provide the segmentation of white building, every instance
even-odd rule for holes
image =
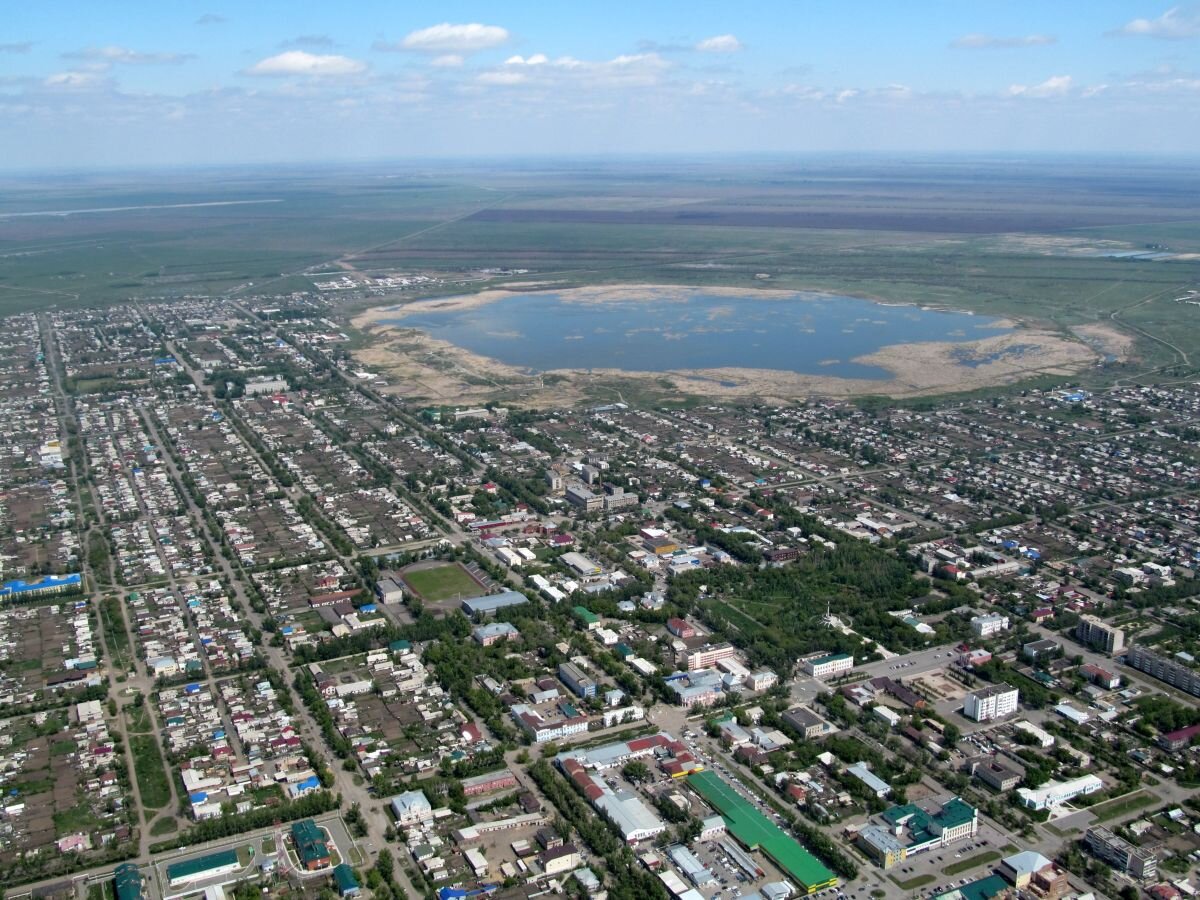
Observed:
[[[851,655],[844,653],[836,653],[809,658],[802,661],[802,669],[812,677],[821,680],[849,672],[854,669],[854,660]]]
[[[981,639],[990,638],[1009,629],[1010,623],[1009,617],[998,613],[973,617],[969,623],[974,634]]]
[[[433,814],[432,806],[422,791],[410,791],[391,798],[390,804],[397,823],[402,827],[409,827],[431,819]]]
[[[964,697],[963,715],[977,722],[989,721],[1011,715],[1018,710],[1019,691],[1006,683],[999,683],[968,694]]]
[[[1103,789],[1103,783],[1099,777],[1090,774],[1065,782],[1051,782],[1038,789],[1019,788],[1017,792],[1022,804],[1027,808],[1035,810],[1047,810],[1052,809],[1078,796],[1089,794]]]

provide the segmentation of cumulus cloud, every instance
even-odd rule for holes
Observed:
[[[29,52],[32,46],[32,42],[31,41],[20,42],[0,43],[0,53],[5,54],[23,54]]]
[[[723,53],[733,53],[742,50],[743,46],[737,37],[732,34],[721,34],[704,39],[695,44],[695,49],[700,52]]]
[[[546,65],[549,61],[548,57],[544,54],[539,53],[526,57],[519,55],[512,56],[505,60],[505,66],[520,66],[524,65],[529,66]]]
[[[442,23],[430,27],[414,31],[405,36],[397,45],[384,45],[379,49],[395,49],[438,54],[467,54],[503,45],[509,41],[511,35],[505,28],[477,23],[458,24]]]
[[[980,33],[970,33],[955,39],[949,46],[955,49],[1002,49],[1039,46],[1049,46],[1057,43],[1057,38],[1051,35],[1035,34],[1013,37],[1003,37]]]
[[[227,21],[226,17],[213,13],[207,13],[202,15],[193,23],[198,26],[204,26],[221,24]]]
[[[193,58],[193,54],[155,53],[145,53],[114,45],[98,47],[87,47],[77,51],[63,54],[63,58],[103,64],[178,64]]]
[[[1026,85],[1014,84],[1009,87],[1007,93],[1011,97],[1048,98],[1065,96],[1073,87],[1073,78],[1067,74],[1058,76],[1052,76],[1039,84],[1033,85]]]
[[[443,54],[432,59],[430,63],[432,66],[440,68],[452,68],[461,67],[465,61],[463,56],[459,54]]]
[[[352,75],[364,72],[367,67],[363,62],[339,55],[320,55],[294,49],[262,60],[245,70],[245,74],[257,76],[287,76],[302,75],[318,77],[332,77]]]
[[[1129,36],[1141,36],[1169,40],[1180,40],[1200,37],[1200,9],[1193,7],[1187,9],[1176,6],[1167,10],[1155,19],[1135,18],[1110,34]]]

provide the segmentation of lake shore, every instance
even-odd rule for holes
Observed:
[[[1101,352],[1127,354],[1133,342],[1111,326],[1099,323],[1076,330],[1078,340],[1057,331],[1033,328],[1002,318],[991,326],[1013,331],[961,342],[935,341],[887,345],[849,361],[887,370],[889,378],[862,379],[748,367],[681,368],[662,371],[563,368],[534,373],[470,351],[403,324],[403,318],[421,313],[475,309],[528,290],[519,291],[489,290],[478,294],[434,299],[369,310],[354,318],[353,325],[375,336],[370,346],[354,354],[361,364],[385,369],[396,383],[389,390],[416,399],[442,403],[473,403],[496,398],[512,404],[541,407],[572,404],[596,395],[597,385],[624,383],[654,391],[729,400],[768,399],[784,402],[811,396],[844,397],[874,394],[903,398],[973,390],[1007,384],[1039,375],[1069,376],[1101,360]],[[647,300],[659,303],[685,300],[698,289],[689,286],[613,285],[556,291],[564,301],[593,304]],[[708,293],[769,299],[795,298],[810,293],[815,299],[839,295],[753,288],[703,288]]]

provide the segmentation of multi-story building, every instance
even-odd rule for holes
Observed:
[[[800,706],[786,711],[782,716],[783,721],[792,727],[806,739],[813,739],[837,732],[837,728],[807,707]]]
[[[1084,843],[1088,850],[1109,866],[1132,877],[1145,881],[1151,881],[1157,878],[1157,855],[1151,850],[1134,846],[1105,827],[1097,825],[1089,828],[1085,834]]]
[[[1009,629],[1010,623],[1008,616],[1001,614],[989,614],[971,618],[970,626],[974,634],[981,639],[990,638]]]
[[[1200,671],[1194,670],[1142,647],[1133,646],[1126,655],[1126,663],[1130,666],[1189,694],[1200,697]]]
[[[572,691],[582,698],[594,697],[597,692],[597,685],[577,664],[570,662],[562,662],[558,668],[558,676]]]
[[[1019,691],[1005,682],[988,686],[981,690],[967,694],[964,700],[963,715],[974,721],[981,722],[1002,718],[1016,712],[1018,708]]]
[[[604,508],[604,498],[581,486],[573,485],[566,488],[565,497],[569,503],[581,509],[586,513],[596,512]]]
[[[1074,631],[1075,638],[1081,643],[1098,650],[1111,654],[1118,654],[1122,652],[1125,646],[1123,630],[1109,625],[1094,615],[1082,615]]]
[[[971,760],[969,769],[972,775],[995,790],[1001,792],[1010,790],[1019,784],[1022,776],[1015,770],[1003,764],[994,757]]]
[[[853,670],[854,666],[854,660],[852,655],[844,653],[837,653],[817,656],[803,660],[801,664],[803,670],[812,677],[822,680],[840,675]]]
[[[707,645],[687,653],[687,671],[693,671],[710,668],[716,665],[719,661],[732,658],[736,652],[732,644],[724,643],[713,645]]]

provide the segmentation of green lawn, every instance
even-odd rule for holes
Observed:
[[[478,583],[472,579],[457,563],[433,568],[403,572],[403,580],[427,602],[437,602],[461,596],[465,598],[478,595],[482,591]]]
[[[925,873],[904,881],[899,880],[892,875],[887,877],[903,891],[915,890],[936,880],[936,877],[930,873]]]
[[[954,876],[1001,858],[1001,853],[997,851],[985,851],[985,852],[951,864],[943,868],[943,874],[947,876]]]
[[[168,817],[157,821],[151,826],[150,832],[152,836],[161,836],[178,831],[178,821],[173,817]]]
[[[1097,820],[1101,822],[1116,818],[1157,802],[1158,798],[1154,795],[1144,791],[1137,791],[1102,803],[1088,809]]]
[[[130,735],[130,745],[134,760],[135,771],[142,804],[149,809],[160,809],[166,806],[170,799],[170,786],[158,743],[153,735],[135,735]]]

